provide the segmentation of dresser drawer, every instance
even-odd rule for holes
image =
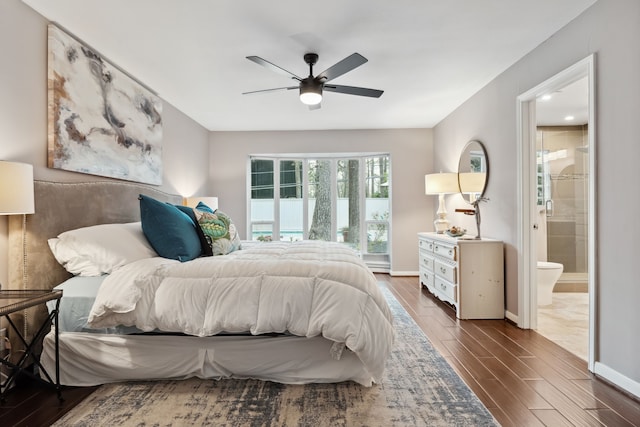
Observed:
[[[434,253],[447,259],[453,260],[457,260],[457,250],[456,246],[452,246],[444,244],[437,242],[439,243],[434,243],[433,248]]]
[[[434,271],[434,259],[432,255],[430,256],[424,251],[421,250],[419,256],[420,254],[420,267],[426,269],[430,271]]]
[[[449,302],[453,304],[457,303],[457,286],[437,276],[435,278],[434,286],[436,291],[442,299]]]
[[[440,260],[435,260],[434,265],[435,269],[434,270],[437,276],[441,277],[448,281],[453,283],[457,283],[457,268],[455,264],[451,264],[444,262]]]
[[[434,242],[430,240],[427,240],[419,239],[419,249],[422,250],[429,252],[433,252],[434,244]]]
[[[428,271],[421,271],[420,274],[420,283],[425,286],[426,286],[429,291],[433,293],[434,289],[434,275],[432,272]]]

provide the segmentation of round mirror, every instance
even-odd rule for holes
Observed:
[[[458,178],[460,190],[463,197],[467,202],[472,203],[476,200],[484,195],[489,175],[489,167],[487,154],[485,148],[481,142],[473,140],[466,144],[461,154],[458,167]]]

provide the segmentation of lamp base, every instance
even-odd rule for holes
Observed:
[[[434,221],[434,226],[437,234],[442,234],[447,230],[450,228],[450,222],[445,218],[439,218]]]

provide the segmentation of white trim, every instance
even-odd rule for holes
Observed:
[[[535,122],[535,110],[532,106],[538,96],[563,87],[585,76],[589,77],[589,130],[588,134],[590,151],[589,162],[589,234],[588,238],[589,290],[589,324],[588,369],[593,372],[596,358],[597,322],[597,300],[597,279],[596,214],[596,195],[595,191],[596,175],[596,159],[595,80],[595,55],[592,54],[533,88],[517,97],[517,103],[518,197],[518,240],[517,244],[518,256],[518,307],[519,319],[518,326],[524,328],[535,328],[537,321],[537,294],[535,290],[536,270],[536,259],[532,246],[535,236],[534,228],[536,221],[531,208],[535,194],[532,184],[535,174],[532,164],[532,157],[535,153],[535,127],[531,124]]]
[[[518,324],[519,320],[518,316],[507,310],[505,312],[505,317],[509,320],[517,324]]]
[[[530,275],[530,262],[531,255],[525,256],[529,251],[532,225],[530,216],[531,208],[531,175],[530,171],[531,159],[530,150],[524,150],[525,146],[530,148],[531,132],[531,99],[536,96],[528,92],[517,97],[517,154],[518,158],[517,189],[517,216],[518,220],[517,226],[518,275],[518,320],[517,324],[520,328],[527,329],[532,328],[530,306],[527,302],[531,296]],[[538,297],[534,294],[533,298]]]
[[[389,273],[390,276],[413,276],[418,277],[419,275],[419,271],[398,271],[390,270]]]
[[[626,391],[640,398],[640,383],[633,380],[623,375],[604,364],[595,361],[594,373]]]
[[[596,320],[597,313],[596,309],[597,305],[596,294],[598,289],[597,284],[597,270],[598,266],[597,261],[598,252],[596,218],[597,220],[597,200],[596,191],[597,169],[596,159],[597,159],[597,142],[595,137],[597,128],[595,108],[596,103],[595,66],[595,55],[592,55],[586,59],[589,79],[589,124],[588,141],[590,149],[589,166],[589,173],[591,178],[589,182],[588,255],[588,266],[589,320],[588,369],[593,372],[595,368],[596,356],[597,325]]]

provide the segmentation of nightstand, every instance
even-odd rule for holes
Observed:
[[[25,373],[37,379],[41,379],[26,369],[26,363],[31,359],[50,384],[54,385],[58,394],[58,398],[62,401],[61,389],[59,379],[59,362],[58,319],[59,305],[63,290],[0,290],[0,316],[6,318],[12,330],[25,347],[24,353],[16,364],[8,360],[0,359],[0,365],[8,366],[10,370],[5,381],[0,381],[0,401],[4,401],[5,394],[13,384],[19,373]],[[34,306],[40,305],[52,300],[56,301],[55,309],[50,312],[29,343],[12,321],[9,315]],[[39,358],[35,351],[34,346],[43,339],[47,332],[47,327],[54,324],[55,338],[55,381],[40,363]]]

